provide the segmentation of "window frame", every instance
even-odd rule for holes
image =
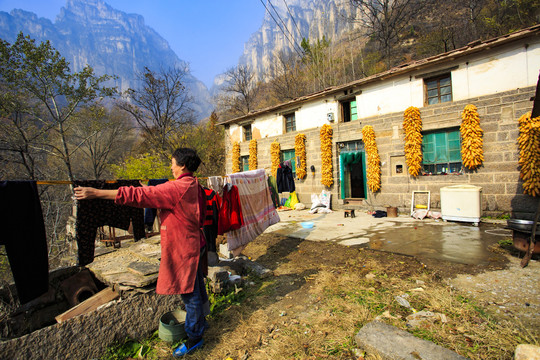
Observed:
[[[294,112],[290,113],[288,113],[283,115],[285,133],[293,132],[296,131],[296,113]],[[292,116],[292,120],[290,122],[290,127],[289,124],[289,120]]]
[[[249,155],[243,155],[245,156],[240,156],[240,160],[241,172],[249,171]],[[247,164],[247,169],[246,167]]]
[[[427,78],[424,78],[423,82],[424,84],[424,106],[435,105],[453,101],[453,92],[452,79],[451,72],[450,72]],[[436,88],[428,88],[428,83],[436,80]],[[449,79],[449,84],[447,85],[441,86],[441,80],[445,79]],[[437,89],[437,96],[429,96],[429,91]],[[444,88],[449,88],[449,93],[442,94],[441,89]],[[449,100],[442,101],[442,96],[450,96]],[[437,99],[437,103],[430,103],[430,99]]]
[[[296,178],[296,158],[295,149],[282,149],[280,152],[280,163],[282,163],[285,161],[290,160],[291,162],[292,172],[293,178]],[[291,154],[291,151],[293,156],[286,159],[285,160],[285,155],[287,154]]]
[[[252,129],[251,124],[247,124],[249,125],[244,125],[242,126],[243,130],[243,135],[244,141],[248,141],[252,140]]]
[[[427,131],[422,133],[422,173],[425,175],[434,175],[457,174],[462,173],[463,166],[461,156],[461,140],[460,132],[458,127],[452,127]],[[442,147],[444,150],[446,159],[438,162],[437,155]],[[426,154],[432,154],[429,156],[435,159],[432,161],[426,161]],[[441,134],[444,134],[444,139],[443,143],[437,141]],[[433,150],[427,150],[426,146],[430,146]]]
[[[358,119],[358,113],[357,100],[355,96],[354,98],[350,98],[348,99],[342,100],[339,102],[341,110],[341,122],[348,122],[357,121]],[[353,111],[353,107],[352,105],[354,102],[354,110],[356,111]]]

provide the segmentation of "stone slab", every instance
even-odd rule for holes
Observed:
[[[376,354],[385,360],[415,360],[419,359],[428,360],[438,360],[442,359],[449,360],[465,360],[468,359],[452,351],[428,341],[417,338],[405,331],[378,321],[373,321],[362,327],[355,337],[355,341],[360,348],[371,354]]]
[[[138,262],[133,262],[129,264],[127,268],[131,271],[137,274],[142,275],[144,276],[153,274],[158,273],[159,269],[159,264],[152,263],[140,261],[141,262],[137,261]]]

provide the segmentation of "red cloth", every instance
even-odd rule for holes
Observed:
[[[229,231],[238,229],[244,225],[241,206],[240,203],[238,189],[235,185],[225,185],[223,190],[222,205],[219,213],[218,230],[218,235],[222,235]]]
[[[183,174],[176,180],[155,186],[143,187],[119,187],[115,203],[137,207],[161,209],[160,215],[161,221],[161,258],[159,274],[155,293],[166,295],[185,294],[193,292],[200,252],[201,247],[205,244],[201,228],[204,221],[206,207],[203,189],[191,174]]]

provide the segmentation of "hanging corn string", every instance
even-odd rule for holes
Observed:
[[[422,122],[419,109],[412,106],[407,108],[404,113],[403,128],[405,132],[405,144],[404,149],[409,175],[416,176],[420,173],[422,160]]]
[[[524,193],[534,197],[540,195],[540,117],[537,117],[531,120],[531,113],[530,112],[523,115],[519,118],[519,129],[520,133],[518,138],[518,142],[520,153],[519,159],[520,171],[520,177],[523,181],[523,189]]]
[[[373,127],[369,125],[365,125],[362,129],[363,140],[367,157],[367,183],[368,187],[372,192],[376,192],[380,189],[381,179],[380,157],[378,152],[377,145],[375,139],[375,133]]]
[[[279,144],[276,139],[275,141],[271,143],[271,173],[275,178],[277,174],[277,170],[279,166],[280,160],[280,144]]]
[[[256,170],[258,166],[257,155],[257,143],[256,139],[251,139],[249,145],[249,170]]]
[[[232,172],[235,173],[240,172],[240,145],[238,142],[234,142],[232,148]]]
[[[333,185],[333,178],[332,155],[332,136],[333,132],[331,126],[325,123],[320,130],[321,153],[322,171],[322,178],[321,183],[326,186],[329,187]]]
[[[472,170],[477,168],[482,164],[484,159],[483,154],[483,131],[480,127],[480,120],[476,106],[469,104],[464,109],[462,113],[462,122],[460,127],[460,131],[462,140],[461,147],[461,154],[463,165]]]
[[[300,133],[295,136],[295,155],[299,161],[296,165],[296,174],[299,179],[303,179],[307,176],[306,155],[306,149],[305,145],[306,137],[304,134]]]

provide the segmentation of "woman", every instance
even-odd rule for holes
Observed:
[[[156,293],[166,295],[181,294],[186,310],[185,330],[188,336],[188,341],[175,349],[172,355],[182,356],[202,346],[203,342],[202,337],[207,325],[205,318],[205,308],[209,304],[204,282],[204,275],[207,271],[205,259],[205,242],[202,230],[206,208],[204,191],[193,176],[201,161],[194,150],[187,148],[179,148],[172,154],[171,165],[172,174],[176,180],[150,187],[121,187],[116,190],[108,190],[85,187],[74,188],[76,200],[101,199],[109,199],[118,204],[137,207],[161,209],[161,260]]]

